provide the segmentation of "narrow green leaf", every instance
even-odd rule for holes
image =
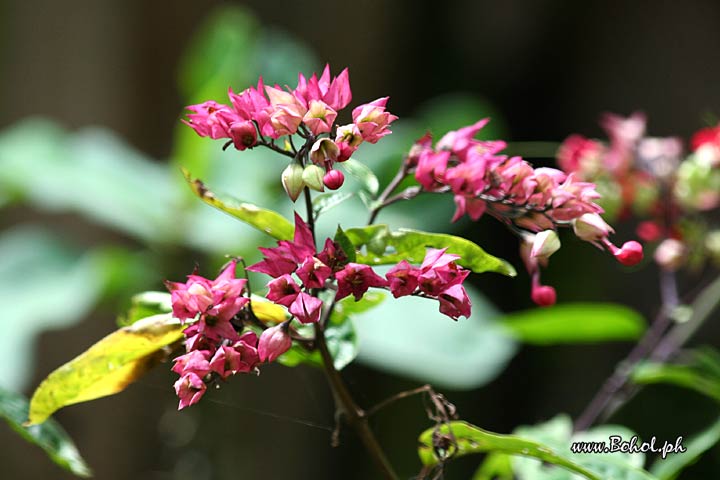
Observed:
[[[642,316],[634,310],[621,305],[605,303],[569,303],[547,308],[536,308],[509,314],[500,319],[502,323],[514,337],[523,342],[538,345],[549,345],[567,343],[586,343],[621,340],[635,340],[645,331],[645,324]]]
[[[338,190],[338,191],[320,194],[314,197],[312,202],[313,208],[313,216],[316,218],[322,214],[341,204],[354,196],[353,192],[342,191]]]
[[[340,164],[346,172],[358,180],[363,190],[374,196],[378,193],[379,187],[379,183],[378,179],[369,167],[362,163],[352,158]]]
[[[567,415],[558,415],[552,419],[537,425],[518,427],[512,434],[541,443],[555,450],[571,461],[592,472],[604,480],[657,480],[651,474],[643,469],[645,454],[637,452],[573,453],[571,449],[572,442],[608,442],[610,436],[615,435],[627,440],[637,435],[622,425],[600,425],[587,431],[572,433],[572,422]],[[550,468],[534,459],[514,456],[512,460],[513,473],[519,478],[537,480],[577,480],[578,476],[567,471]]]
[[[347,257],[349,262],[356,262],[356,251],[355,247],[351,241],[343,230],[339,224],[335,234],[334,241],[338,243]]]
[[[541,461],[552,464],[581,475],[590,480],[603,480],[599,476],[573,462],[546,445],[519,437],[510,435],[503,435],[490,432],[462,421],[456,421],[441,425],[438,429],[432,428],[427,430],[420,435],[418,452],[422,463],[427,466],[433,466],[451,458],[480,453],[495,452],[536,458]],[[436,435],[441,435],[448,439],[448,447],[446,451],[438,450],[434,447],[435,443],[433,440]]]
[[[680,453],[675,453],[663,459],[659,458],[654,462],[650,470],[659,480],[673,480],[677,478],[682,470],[696,461],[705,452],[717,444],[720,440],[720,418],[706,429],[682,442],[687,451]]]
[[[229,197],[220,197],[206,188],[202,181],[193,178],[187,170],[183,169],[183,173],[193,192],[206,203],[246,223],[260,231],[280,240],[288,240],[293,238],[294,227],[290,222],[277,212],[259,207],[253,204],[236,200]]]
[[[431,233],[410,229],[399,229],[392,232],[387,225],[379,224],[365,227],[351,228],[345,231],[348,237],[358,250],[365,248],[365,253],[358,253],[357,262],[372,265],[392,264],[404,260],[414,263],[421,263],[425,256],[427,248],[447,248],[448,253],[458,254],[461,258],[456,262],[476,273],[481,273],[490,271],[510,276],[516,276],[515,268],[506,261],[489,254],[476,244],[464,238],[446,234]]]
[[[686,388],[700,393],[720,402],[720,383],[719,379],[708,375],[701,371],[692,365],[678,365],[654,363],[641,363],[636,367],[632,374],[632,381],[637,384],[654,384],[659,383],[670,384]]]
[[[0,387],[0,417],[4,418],[12,429],[27,441],[42,448],[54,463],[80,477],[92,477],[92,472],[80,454],[75,444],[59,423],[51,419],[41,425],[23,426],[28,416],[29,404],[27,399],[20,395]]]
[[[54,371],[42,382],[32,396],[29,414],[29,424],[40,424],[59,409],[69,405],[94,399],[120,392],[164,358],[166,353],[162,349],[182,339],[183,327],[168,314],[160,314],[138,321],[130,326],[122,328],[106,336],[77,357]]]

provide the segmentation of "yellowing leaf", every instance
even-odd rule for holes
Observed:
[[[183,173],[193,192],[206,203],[244,222],[262,232],[269,235],[278,240],[288,240],[293,238],[294,226],[284,217],[275,211],[262,208],[250,203],[241,201],[227,196],[220,196],[209,190],[201,180],[193,178],[187,170],[183,168]]]
[[[105,337],[74,359],[54,371],[42,382],[34,393],[30,402],[28,425],[41,423],[56,411],[69,405],[118,393],[145,373],[163,358],[164,354],[163,348],[181,340],[183,327],[169,314],[159,314],[137,321],[133,325],[119,329]]]

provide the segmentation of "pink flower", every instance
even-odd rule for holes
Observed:
[[[435,191],[443,188],[445,182],[444,177],[448,164],[450,158],[451,152],[447,151],[433,152],[435,151],[427,151],[419,154],[418,162],[415,174],[416,179],[427,191]]]
[[[349,83],[349,76],[347,67],[336,77],[330,79],[330,68],[327,64],[319,80],[314,73],[308,81],[301,73],[299,77],[298,85],[294,92],[296,96],[302,99],[307,104],[314,100],[322,101],[335,111],[338,111],[346,107],[352,99],[352,95]]]
[[[460,152],[466,150],[473,142],[473,137],[489,122],[490,118],[484,118],[472,125],[460,129],[456,131],[451,131],[444,135],[438,142],[436,148],[440,150],[451,150],[455,152]]]
[[[205,392],[207,388],[202,379],[194,373],[190,372],[183,375],[180,379],[175,382],[174,386],[176,393],[179,398],[179,403],[178,410],[185,408],[198,402]]]
[[[231,346],[223,345],[218,348],[209,363],[211,369],[224,379],[237,373],[247,373],[254,369],[259,361],[258,353],[256,348],[257,342],[257,337],[253,332],[251,336],[246,334],[243,336]]]
[[[476,198],[467,197],[463,195],[455,195],[454,199],[456,206],[456,210],[451,220],[453,223],[459,219],[465,214],[467,213],[472,220],[476,221],[485,213],[487,206],[486,201]]]
[[[405,260],[404,260],[393,267],[385,274],[388,281],[388,285],[392,294],[396,298],[413,294],[418,286],[418,277],[420,273],[420,270],[412,266]]]
[[[420,290],[429,295],[436,297],[442,292],[454,285],[462,283],[469,273],[469,271],[459,267],[454,261],[461,258],[457,255],[445,253],[447,249],[428,249],[424,260],[420,268],[420,273],[418,277],[418,283]]]
[[[199,315],[216,318],[222,322],[228,322],[247,302],[247,298],[242,296],[245,287],[246,279],[235,279],[236,263],[233,259],[215,280],[211,281],[198,275],[189,275],[186,283],[172,282],[166,282],[166,286],[171,292],[171,298],[174,316],[182,321]]]
[[[287,322],[267,329],[261,335],[259,340],[258,351],[260,362],[272,362],[278,357],[290,349],[292,345],[292,340],[288,332],[288,328],[289,324]]]
[[[383,97],[367,104],[361,105],[353,109],[352,116],[354,122],[358,128],[364,141],[374,144],[382,137],[391,133],[388,125],[398,118],[398,117],[385,111],[386,104],[389,97]]]
[[[335,143],[337,145],[339,152],[337,156],[337,161],[342,162],[348,160],[357,149],[359,145],[363,142],[363,137],[357,125],[353,124],[349,124],[337,128]]]
[[[274,303],[288,307],[293,303],[300,291],[300,287],[290,275],[284,274],[271,281],[267,284],[269,290],[266,297]]]
[[[226,105],[220,104],[214,101],[207,101],[201,104],[187,106],[187,109],[194,113],[188,115],[188,121],[183,120],[184,123],[194,129],[199,136],[203,137],[209,137],[213,139],[229,138],[229,133],[230,123],[241,119]]]
[[[254,332],[249,331],[240,336],[240,338],[232,344],[233,350],[239,354],[239,362],[232,365],[236,373],[249,373],[254,369],[259,362],[258,349],[258,337]]]
[[[315,142],[311,148],[309,155],[312,162],[318,165],[332,166],[336,160],[337,161],[340,154],[340,150],[336,144],[331,140],[327,138],[321,138]]]
[[[257,130],[254,124],[248,120],[244,120],[246,121],[234,122],[229,126],[229,135],[236,149],[241,151],[256,145],[257,141]]]
[[[320,318],[323,304],[321,300],[302,291],[296,298],[289,308],[289,312],[294,315],[302,323],[316,323]]]
[[[337,112],[322,101],[320,100],[311,100],[308,105],[309,107],[302,120],[305,125],[309,128],[314,135],[330,132],[337,116]]]
[[[306,289],[323,288],[327,279],[333,274],[332,270],[320,260],[315,257],[307,257],[298,269],[296,273],[303,283],[303,285]]]
[[[338,290],[335,298],[339,300],[353,293],[355,301],[359,301],[367,290],[371,287],[384,287],[388,285],[388,281],[376,274],[370,266],[364,264],[348,263],[344,268],[336,273],[336,277],[338,285]]]
[[[348,262],[347,255],[337,242],[327,237],[323,250],[316,256],[334,272],[341,270]]]
[[[193,350],[186,354],[177,357],[173,360],[174,364],[172,371],[182,376],[187,373],[193,373],[202,378],[209,373],[211,369],[208,360],[210,353],[209,351],[202,350]]]
[[[456,284],[451,286],[439,294],[438,299],[440,303],[440,312],[456,320],[461,316],[469,318],[471,314],[471,302],[464,287],[460,284]]]
[[[577,172],[581,175],[591,172],[598,168],[604,151],[603,145],[598,141],[589,139],[581,135],[574,134],[565,139],[558,149],[557,156],[557,161],[562,170],[568,173]]]
[[[300,263],[304,262],[306,258],[315,255],[316,251],[313,235],[307,224],[303,220],[296,212],[295,217],[295,230],[293,242],[283,240],[278,242],[278,247],[270,248],[259,247],[259,249],[264,255],[264,260],[248,267],[247,270],[267,274],[275,278],[287,274],[293,273],[297,268]]]

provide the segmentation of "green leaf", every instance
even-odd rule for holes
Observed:
[[[94,399],[120,392],[160,361],[166,356],[164,348],[182,339],[183,327],[168,314],[160,314],[138,321],[130,326],[122,328],[106,336],[74,359],[52,372],[38,387],[34,393],[30,402],[29,423],[34,424],[42,423],[57,410],[69,405]]]
[[[620,425],[600,425],[588,431],[572,434],[572,423],[568,415],[559,415],[547,422],[532,426],[522,426],[515,429],[514,434],[543,444],[562,454],[571,461],[594,473],[604,480],[655,480],[653,476],[641,468],[646,457],[641,453],[601,453],[597,454],[573,453],[570,449],[572,442],[608,442],[610,435],[617,435],[628,441],[636,434],[630,430]],[[512,457],[513,473],[521,480],[576,480],[582,477],[566,471],[548,468],[534,459],[518,457]]]
[[[34,368],[33,341],[41,331],[65,328],[78,322],[109,289],[117,290],[124,281],[114,278],[113,268],[109,268],[107,249],[95,249],[84,253],[65,244],[53,231],[38,227],[20,226],[4,231],[0,237],[0,301],[3,305],[3,314],[7,321],[0,321],[0,385],[15,391],[25,388]],[[127,270],[137,272],[136,265],[143,258],[134,258],[127,254],[122,256]],[[138,277],[132,280],[140,285],[148,279]]]
[[[339,224],[335,234],[334,241],[338,243],[347,257],[348,261],[353,263],[356,262],[356,251],[355,247],[351,241],[343,230]]]
[[[549,463],[579,474],[590,480],[605,480],[565,457],[546,445],[519,437],[510,435],[503,435],[490,432],[462,421],[454,421],[436,428],[428,429],[420,435],[418,452],[422,463],[427,466],[433,466],[451,458],[480,453],[495,452],[532,457],[544,462]],[[439,451],[435,449],[433,440],[436,435],[446,436],[450,440],[447,451]]]
[[[312,202],[313,208],[313,216],[316,218],[354,196],[353,192],[342,191],[338,190],[338,191],[320,194],[314,197]]]
[[[659,480],[672,480],[676,479],[684,468],[692,464],[705,452],[715,445],[720,441],[720,418],[707,428],[701,432],[683,441],[683,445],[687,450],[682,453],[675,453],[663,459],[659,458],[654,462],[650,470]]]
[[[179,191],[173,184],[166,167],[135,150],[114,133],[98,128],[87,128],[75,133],[66,132],[53,122],[39,119],[28,119],[0,133],[0,191],[8,192],[14,198],[46,211],[78,213],[92,220],[138,238],[155,242],[173,240],[177,231],[174,227],[175,219],[168,215]]]
[[[171,294],[167,292],[148,291],[134,295],[131,299],[131,304],[126,313],[119,316],[117,322],[118,326],[122,327],[131,325],[140,320],[151,316],[171,312],[172,310]]]
[[[280,240],[289,240],[293,238],[294,227],[290,222],[277,212],[259,207],[253,204],[236,200],[229,197],[220,197],[206,188],[202,181],[192,178],[188,170],[183,170],[185,177],[193,192],[206,203],[246,223],[260,231]]]
[[[387,225],[379,224],[365,227],[351,228],[345,231],[348,237],[358,250],[365,249],[365,253],[360,252],[357,256],[357,262],[372,265],[380,265],[393,264],[403,260],[407,260],[412,263],[421,263],[425,256],[427,248],[447,248],[448,253],[460,255],[460,259],[455,262],[477,273],[481,273],[490,271],[510,276],[516,276],[515,268],[506,261],[486,253],[481,247],[466,239],[448,234],[431,233],[410,229],[399,229],[392,232]]]
[[[642,316],[634,310],[617,304],[601,303],[567,303],[548,308],[536,308],[508,314],[501,319],[502,323],[514,337],[523,342],[538,345],[548,345],[568,343],[587,343],[620,340],[635,340],[645,331],[645,324]]]
[[[516,343],[492,320],[499,312],[473,288],[466,284],[467,291],[473,305],[473,312],[470,318],[455,322],[439,312],[438,302],[430,299],[408,296],[386,302],[378,308],[353,314],[359,342],[359,361],[380,370],[408,377],[446,389],[474,389],[490,381],[500,373],[517,350]],[[356,305],[350,300],[345,308]]]
[[[379,183],[378,179],[369,167],[362,163],[352,158],[340,164],[347,173],[358,180],[362,189],[373,196],[377,195],[379,188]]]
[[[243,9],[232,6],[215,10],[203,23],[193,37],[180,65],[179,76],[180,92],[185,102],[192,103],[212,99],[220,101],[226,94],[228,86],[235,82],[239,83],[237,88],[241,90],[255,80],[253,65],[251,61],[256,45],[260,28],[254,17]]]
[[[632,374],[631,380],[637,384],[654,384],[659,383],[670,384],[696,391],[713,399],[720,402],[720,382],[718,378],[708,375],[691,365],[678,365],[654,363],[647,362],[637,365]]]
[[[484,461],[472,477],[472,480],[514,480],[514,477],[512,469],[511,458],[508,454],[496,452],[488,454]]]
[[[20,395],[0,387],[0,417],[4,418],[10,427],[27,441],[42,448],[54,463],[80,477],[92,477],[92,472],[81,456],[75,444],[59,423],[51,419],[41,425],[25,426],[23,424],[27,418],[29,406],[27,399]]]

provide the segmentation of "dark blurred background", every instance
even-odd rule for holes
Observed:
[[[417,2],[413,1],[240,1],[265,28],[282,28],[309,46],[336,70],[349,66],[355,100],[391,96],[390,110],[401,117],[415,115],[417,105],[433,96],[464,91],[483,97],[498,113],[508,141],[560,141],[572,132],[601,136],[597,121],[601,112],[647,112],[650,134],[687,137],[720,110],[720,28],[720,3],[713,1],[474,1]],[[351,432],[343,432],[341,447],[331,449],[332,401],[320,372],[306,366],[295,369],[274,366],[264,369],[261,377],[235,379],[200,405],[178,414],[171,384],[175,377],[162,367],[120,395],[71,407],[57,414],[100,479],[194,480],[237,478],[377,478]],[[184,105],[177,87],[178,63],[198,25],[212,9],[230,1],[5,1],[0,6],[0,127],[8,127],[28,116],[43,115],[71,129],[91,125],[108,127],[154,159],[170,157],[172,138]],[[535,423],[563,412],[576,416],[632,345],[620,342],[589,346],[523,347],[499,378],[479,390],[444,392],[467,420],[491,430],[509,432],[518,425]],[[556,285],[563,300],[614,301],[631,305],[650,318],[659,305],[653,266],[629,275],[600,253],[571,243],[556,256],[545,278]],[[682,433],[704,423],[713,406],[692,394],[657,386],[644,392],[613,419],[645,434]],[[32,343],[36,361],[26,394],[50,371],[114,328],[114,302],[96,307],[80,324],[44,333]],[[420,400],[407,400],[381,413],[373,424],[405,479],[419,470],[415,449],[417,434],[428,426]],[[2,211],[0,227],[8,228],[32,219],[88,244],[110,241],[131,244],[134,240],[68,213],[53,214],[18,205]],[[0,426],[2,479],[70,478],[6,428]],[[344,372],[360,402],[367,405],[417,383],[354,364]],[[505,312],[529,306],[527,280],[522,272],[517,280],[485,275],[477,284]],[[516,241],[492,222],[484,220],[468,234],[497,255],[515,260]],[[695,467],[696,478],[716,478],[720,462],[716,449]],[[448,478],[469,478],[478,460],[465,459],[448,469]],[[191,262],[168,255],[166,269],[180,279]],[[701,343],[718,344],[719,330],[710,326],[701,332]],[[700,277],[682,278],[684,292],[705,280]],[[620,226],[618,235],[628,238],[633,229]],[[147,287],[160,288],[160,278]]]

